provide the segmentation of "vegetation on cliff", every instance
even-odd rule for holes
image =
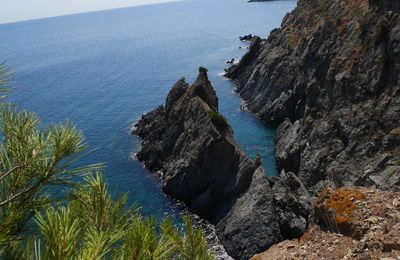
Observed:
[[[221,114],[217,112],[213,111],[209,111],[209,114],[211,118],[214,123],[215,124],[221,127],[225,127],[228,126],[228,123],[225,117]]]

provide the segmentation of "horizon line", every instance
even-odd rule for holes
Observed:
[[[68,13],[64,14],[47,16],[31,18],[18,20],[14,20],[7,22],[0,22],[0,26],[18,23],[34,21],[41,20],[56,18],[60,17],[77,15],[93,13],[109,11],[114,10],[130,8],[135,7],[139,7],[151,5],[164,4],[168,4],[168,3],[184,1],[185,0],[153,0],[152,2],[148,3],[141,3],[124,6],[118,7],[93,10],[89,11],[77,12]]]

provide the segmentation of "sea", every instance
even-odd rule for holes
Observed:
[[[106,165],[103,172],[107,179],[110,192],[114,195],[128,192],[128,205],[140,205],[143,214],[159,217],[180,215],[176,203],[161,192],[158,179],[147,170],[133,156],[140,143],[139,138],[130,134],[131,127],[143,114],[163,104],[170,88],[182,76],[191,84],[196,77],[200,66],[208,67],[209,77],[219,97],[220,112],[225,116],[233,128],[236,140],[252,159],[259,153],[267,175],[277,175],[277,168],[274,156],[275,142],[275,129],[264,124],[252,114],[243,110],[244,104],[236,93],[234,84],[222,76],[227,61],[233,58],[237,60],[247,51],[248,43],[239,41],[239,36],[251,33],[266,38],[272,29],[279,27],[284,16],[296,6],[296,0],[287,0],[253,3],[249,3],[245,0],[184,0],[172,2],[41,19],[0,25],[0,58],[14,73],[8,100],[23,108],[36,112],[41,119],[43,126],[69,120],[85,133],[88,145],[95,150],[80,163],[87,164],[102,162]]]

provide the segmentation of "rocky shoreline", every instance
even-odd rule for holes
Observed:
[[[166,104],[143,116],[135,126],[133,133],[142,138],[141,148],[136,157],[150,170],[160,176],[162,189],[168,195],[185,203],[191,211],[214,224],[219,238],[229,255],[237,259],[246,259],[282,240],[297,237],[304,232],[308,224],[308,217],[311,212],[308,192],[293,173],[282,173],[280,180],[266,177],[259,158],[249,159],[235,141],[230,126],[218,112],[218,100],[204,68],[200,68],[199,75],[191,87],[182,78],[174,85],[167,97]]]
[[[281,28],[273,30],[267,40],[251,35],[243,36],[242,40],[252,41],[250,48],[240,61],[227,70],[226,76],[235,81],[239,95],[245,100],[249,109],[266,122],[277,126],[276,157],[280,173],[278,177],[266,177],[259,158],[250,159],[236,143],[230,126],[218,111],[218,99],[204,68],[200,68],[198,78],[191,86],[182,79],[173,86],[166,100],[166,104],[143,116],[135,126],[133,133],[142,138],[141,148],[136,157],[150,170],[160,176],[163,192],[185,203],[190,211],[214,224],[217,236],[229,255],[237,259],[246,259],[282,241],[300,238],[308,229],[311,235],[306,244],[285,241],[254,259],[269,259],[273,256],[299,257],[291,254],[293,247],[313,259],[319,237],[341,241],[340,236],[347,236],[343,240],[355,245],[349,248],[349,259],[353,256],[372,255],[348,233],[348,229],[360,215],[336,219],[336,213],[346,211],[346,205],[350,205],[353,213],[375,204],[379,197],[397,197],[400,186],[400,3],[387,0],[349,0],[341,1],[319,0],[299,0],[297,8],[284,18]],[[334,194],[350,186],[368,187],[369,191],[354,188],[354,194],[372,194],[367,202],[353,203],[357,196],[349,197],[332,208],[322,206]],[[372,245],[370,226],[362,226],[367,229],[356,240],[366,236]],[[387,254],[384,243],[380,243],[375,256]],[[318,218],[321,211],[334,219],[327,223]],[[387,255],[400,255],[396,242]],[[396,221],[398,212],[391,211],[396,217],[380,216],[385,221]],[[343,225],[334,230],[325,230],[332,223]],[[400,231],[390,237],[400,239]]]

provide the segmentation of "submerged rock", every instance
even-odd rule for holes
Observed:
[[[151,172],[160,172],[162,190],[167,194],[185,203],[191,211],[215,224],[217,235],[228,253],[236,259],[245,259],[284,239],[296,237],[306,229],[311,210],[308,193],[299,179],[291,173],[282,173],[282,178],[272,181],[266,177],[259,160],[252,161],[236,143],[232,130],[225,118],[218,111],[218,99],[208,77],[205,69],[201,69],[196,80],[191,87],[182,79],[175,84],[168,95],[165,107],[162,106],[143,116],[135,126],[133,133],[141,137],[142,141],[137,157]]]

